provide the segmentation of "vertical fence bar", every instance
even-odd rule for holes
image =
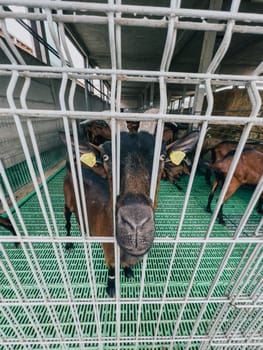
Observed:
[[[117,157],[120,153],[120,140],[117,134],[116,118],[112,118],[111,121],[112,156],[112,191],[113,199],[112,197],[113,205],[113,219],[114,235],[116,238],[116,198],[118,191],[118,183],[119,175],[117,175],[120,170],[117,166],[119,163]],[[115,286],[116,294],[115,298],[116,302],[116,346],[117,350],[121,349],[120,348],[121,328],[121,318],[120,295],[120,249],[115,239],[114,245],[115,257]],[[114,12],[108,12],[108,28],[110,49],[111,65],[112,69],[116,69],[117,65],[117,56],[119,60],[117,49],[117,44],[119,47],[120,50],[120,32],[118,35],[118,43],[116,43],[116,30],[115,25]],[[111,94],[110,109],[112,113],[116,113],[116,102],[117,82],[117,78],[114,73],[111,77]],[[108,0],[109,7],[114,4],[114,0]]]

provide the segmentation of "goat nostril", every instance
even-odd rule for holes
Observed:
[[[131,255],[138,256],[142,256],[149,250],[152,245],[154,238],[154,221],[153,210],[150,206],[144,205],[139,205],[131,207],[130,205],[120,207],[117,213],[117,224],[116,231],[118,244],[121,246],[124,251]]]

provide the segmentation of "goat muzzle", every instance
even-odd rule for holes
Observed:
[[[154,215],[153,210],[151,206],[139,203],[141,204],[135,204],[121,206],[117,212],[117,225],[116,229],[117,241],[121,248],[127,253],[133,256],[137,256],[137,257],[145,255],[151,247],[154,240]]]

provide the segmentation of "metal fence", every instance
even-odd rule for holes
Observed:
[[[1,229],[0,239],[1,259],[0,348],[5,349],[87,349],[261,349],[263,340],[263,313],[262,286],[263,276],[262,217],[254,214],[253,209],[263,189],[263,177],[251,195],[245,195],[245,204],[235,216],[236,222],[226,228],[216,224],[216,217],[239,158],[253,125],[263,126],[263,119],[258,115],[262,102],[258,90],[263,81],[263,63],[250,75],[215,74],[216,70],[228,50],[233,32],[263,34],[262,26],[252,27],[246,23],[253,20],[262,24],[262,14],[238,13],[239,1],[233,1],[229,12],[175,8],[173,0],[170,7],[125,6],[119,2],[99,3],[59,1],[0,0],[0,17],[3,36],[0,40],[0,46],[10,63],[0,64],[0,75],[8,81],[6,92],[7,107],[0,106],[0,116],[13,118],[36,194],[22,208],[18,207],[2,162],[0,166],[1,177],[14,209],[10,210],[2,188],[0,193],[3,206],[15,229],[18,237],[11,237]],[[106,297],[104,290],[106,271],[99,242],[115,242],[114,237],[90,237],[84,221],[78,231],[77,224],[71,238],[66,237],[64,230],[62,185],[63,169],[47,182],[45,178],[32,120],[36,119],[61,118],[66,135],[70,161],[73,166],[72,147],[70,141],[70,128],[78,145],[77,120],[88,119],[110,120],[113,139],[119,132],[119,120],[138,120],[157,121],[157,135],[161,136],[164,121],[173,121],[200,125],[201,132],[189,180],[185,182],[185,194],[172,193],[169,184],[161,183],[159,204],[156,214],[156,235],[153,248],[136,270],[134,282],[126,282],[120,274],[119,264],[116,265],[116,297],[112,299]],[[243,131],[232,163],[212,216],[195,211],[204,196],[202,186],[198,182],[197,166],[207,129],[210,124],[243,125]],[[117,58],[121,53],[121,46],[114,21],[119,25],[147,25],[151,22],[114,17],[116,13],[135,13],[167,16],[167,38],[159,71],[124,70],[119,66]],[[71,63],[70,53],[65,49],[64,24],[66,22],[108,23],[112,67],[108,69],[76,68]],[[5,23],[7,17],[28,18],[32,21],[47,21],[62,62],[60,67],[27,64],[8,36]],[[169,71],[173,51],[176,46],[175,36],[177,28],[197,28],[202,31],[219,30],[225,34],[205,73],[188,73]],[[120,112],[122,77],[127,81],[146,82],[153,81],[159,83],[160,97],[159,114]],[[208,101],[205,115],[167,114],[167,83],[203,85]],[[242,83],[247,87],[252,106],[250,117],[212,115],[213,99],[212,85],[238,85]],[[111,97],[110,111],[99,112],[80,110],[75,102],[76,79],[89,79],[95,76],[99,79],[111,81]],[[35,78],[40,79],[55,79],[59,84],[58,108],[40,108],[35,104],[31,109],[27,102],[29,88]],[[44,8],[42,13],[5,12],[2,5],[19,5]],[[24,119],[26,119],[42,187],[38,186],[36,171],[31,159],[29,143],[25,136]],[[227,24],[187,21],[180,21],[174,27],[174,20],[180,16],[224,20]],[[96,11],[99,16],[85,16],[80,12],[69,14],[64,11],[52,16],[52,10]],[[70,241],[76,243],[75,251],[69,256],[63,246]],[[20,85],[20,104],[13,98],[18,81]],[[155,160],[160,150],[161,137],[156,137]],[[22,245],[19,249],[12,248],[14,240]],[[114,195],[117,191],[117,184],[114,178]],[[112,164],[118,174],[116,160]],[[54,22],[59,25],[59,31],[55,30]],[[78,206],[81,200],[83,193],[79,193]],[[164,25],[156,19],[154,25]],[[157,163],[152,173],[157,175]],[[76,182],[74,191],[78,193]]]

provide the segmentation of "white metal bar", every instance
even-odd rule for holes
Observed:
[[[6,253],[4,248],[1,242],[0,243],[0,249],[8,267],[11,273],[10,277],[9,274],[4,264],[3,260],[0,261],[0,265],[2,270],[12,289],[16,295],[16,297],[19,301],[20,305],[23,305],[23,307],[24,311],[28,318],[32,327],[36,333],[39,338],[39,339],[44,340],[45,336],[35,313],[32,305],[24,306],[23,301],[27,299],[27,296],[19,279],[7,254]]]
[[[256,323],[257,319],[257,315],[258,317],[260,315],[262,318],[262,311],[260,314],[260,310],[256,311],[256,317],[255,314],[255,310],[252,309],[248,311],[245,309],[243,309],[243,314],[239,314],[243,317],[239,317],[240,319],[236,318],[229,329],[228,332],[230,335],[230,339],[237,337],[240,334],[244,335],[244,331],[243,330],[246,329],[246,323],[251,324],[251,322]],[[231,336],[231,331],[233,332]]]
[[[21,236],[17,226],[13,218],[5,199],[5,197],[1,187],[0,188],[0,198],[11,222],[16,232],[20,238],[20,243],[22,247],[30,267],[35,279],[37,287],[40,291],[45,302],[51,298],[50,294],[43,275],[36,255],[31,240],[29,243],[30,253],[32,254],[34,263],[32,263],[31,259],[27,251],[27,249],[24,243],[21,239]],[[1,160],[0,162],[0,169],[3,182],[8,193],[14,208],[17,214],[26,237],[30,238],[29,237],[28,233],[23,220],[19,209],[17,205],[6,175]],[[49,312],[54,326],[61,340],[62,338],[62,331],[55,311],[53,307]],[[41,284],[38,277],[38,276],[39,275],[41,279]],[[38,274],[35,273],[35,266]],[[44,286],[44,290],[42,289],[42,285]]]
[[[68,46],[66,42],[66,37],[64,25],[60,20],[58,23],[58,36],[61,41],[62,45],[62,46],[64,49],[67,60],[69,62],[70,66],[74,66],[70,52]],[[63,14],[62,10],[58,10],[58,15],[61,19],[61,17]],[[53,26],[56,25],[53,20],[53,18],[52,17]],[[49,19],[50,17],[50,11],[49,13]]]
[[[249,268],[257,258],[262,248],[261,244],[260,243],[256,245],[249,257],[244,267],[232,289],[233,293],[232,291],[231,297],[233,302],[236,300],[234,299],[240,297],[241,292],[237,292],[238,289],[241,284],[242,283]],[[262,256],[262,253],[261,254]]]
[[[115,19],[115,23],[120,26],[144,27],[161,28],[167,28],[169,21],[164,17],[160,19],[141,18],[117,18]],[[52,14],[53,22],[72,23],[106,24],[108,23],[106,18],[103,16],[97,16],[78,14],[69,15],[65,14],[60,15]],[[204,31],[209,31],[224,32],[226,28],[226,23],[214,23],[190,21],[180,21],[180,18],[174,25],[176,29]],[[3,18],[26,19],[38,21],[39,20],[45,21],[47,17],[46,14],[40,13],[39,14],[12,12],[7,12],[3,11],[0,15],[0,19]],[[245,33],[254,34],[263,34],[263,30],[261,26],[257,25],[235,24],[233,28],[233,32],[245,34]]]
[[[263,286],[262,270],[262,267],[258,272],[254,278],[254,280],[259,281],[257,285],[253,291],[253,293],[251,295],[252,300],[254,301],[260,297],[262,292]],[[257,295],[258,292],[258,297]]]
[[[262,236],[263,234],[262,230],[261,229],[262,229],[263,225],[263,218],[262,218],[255,232],[255,236]],[[261,230],[261,234],[260,231],[260,229]]]
[[[121,28],[120,23],[117,22],[117,20],[121,20],[121,15],[122,15],[119,11],[118,13],[117,11],[115,20],[116,26],[116,47],[117,63],[117,67],[120,68],[122,67],[122,58],[121,41]],[[119,5],[121,5],[121,0],[116,0],[116,4]]]
[[[88,233],[88,224],[83,196],[84,192],[81,188],[78,206],[83,208],[83,220],[80,237],[60,237],[49,232],[49,236],[39,237],[20,234],[16,237],[0,236],[1,242],[14,242],[29,243],[30,252],[34,254],[32,242],[51,242],[61,271],[65,268],[66,277],[62,278],[69,299],[57,300],[48,300],[48,290],[45,285],[40,288],[42,295],[40,300],[28,299],[22,302],[24,308],[32,307],[40,302],[45,302],[50,313],[56,305],[64,305],[66,301],[71,307],[75,328],[79,325],[77,305],[93,305],[97,330],[96,338],[84,337],[81,328],[77,329],[79,339],[63,339],[58,327],[55,339],[41,339],[40,329],[36,339],[23,339],[22,334],[16,339],[7,339],[6,347],[11,348],[13,344],[30,347],[41,340],[46,348],[54,344],[66,348],[72,344],[84,349],[88,341],[102,349],[105,344],[113,344],[118,349],[128,343],[138,349],[143,342],[158,348],[163,342],[172,348],[182,341],[188,348],[196,342],[201,342],[203,348],[238,348],[246,346],[251,350],[257,347],[260,341],[259,334],[262,323],[249,331],[249,338],[239,332],[247,325],[246,314],[254,315],[256,309],[262,311],[263,301],[259,292],[261,285],[260,280],[255,286],[251,294],[243,293],[248,283],[254,283],[260,273],[258,261],[251,269],[251,257],[260,257],[259,252],[255,253],[262,242],[262,236],[241,237],[241,233],[251,213],[261,188],[257,187],[233,237],[210,237],[217,213],[215,211],[205,236],[188,238],[180,236],[182,226],[202,145],[208,123],[215,124],[237,124],[245,126],[235,158],[236,163],[231,166],[232,175],[252,125],[263,125],[263,119],[258,117],[258,91],[255,86],[257,82],[263,81],[263,77],[259,77],[260,67],[250,76],[223,75],[211,73],[215,71],[231,40],[231,36],[238,27],[234,21],[244,21],[239,27],[240,31],[257,30],[244,23],[249,20],[263,22],[263,16],[259,14],[237,13],[238,2],[234,2],[229,12],[180,9],[176,9],[175,1],[171,1],[170,7],[155,7],[122,5],[120,0],[111,0],[106,4],[46,0],[45,5],[46,13],[41,14],[41,20],[48,18],[49,24],[54,32],[54,25],[58,25],[59,36],[55,32],[56,44],[62,54],[60,42],[65,49],[67,60],[71,63],[70,54],[66,48],[63,21],[71,21],[108,24],[112,62],[112,69],[100,70],[77,69],[72,67],[35,67],[17,64],[9,49],[0,43],[6,53],[12,60],[13,64],[1,66],[0,75],[11,75],[8,95],[13,97],[12,83],[15,87],[17,77],[33,78],[38,76],[42,78],[52,77],[61,80],[60,99],[60,110],[54,111],[29,110],[25,104],[27,92],[22,90],[22,108],[17,108],[12,102],[8,109],[0,108],[0,116],[13,115],[29,118],[44,117],[64,118],[68,144],[70,143],[69,130],[69,120],[72,119],[73,138],[76,152],[78,147],[76,120],[85,118],[111,120],[112,130],[113,178],[113,197],[115,202],[119,187],[119,167],[118,158],[120,147],[119,120],[142,120],[142,113],[120,113],[120,105],[122,81],[160,82],[161,109],[157,115],[144,115],[145,120],[158,120],[157,138],[161,139],[163,121],[203,122],[200,140],[188,186],[178,230],[176,237],[155,238],[154,243],[162,243],[173,244],[173,251],[162,298],[143,298],[147,260],[145,256],[142,268],[139,298],[120,298],[119,263],[119,250],[114,237],[87,237],[83,232]],[[202,30],[220,30],[226,32],[221,48],[210,65],[209,72],[202,74],[145,71],[145,76],[141,71],[121,70],[121,37],[120,33],[122,25],[161,26],[168,29],[167,46],[163,53],[161,67],[167,71],[174,48],[176,30],[180,28]],[[154,338],[140,335],[141,313],[143,304],[159,304],[162,311],[165,302],[181,305],[181,313],[187,303],[201,303],[201,309],[191,336],[158,336],[158,329],[163,311],[159,312]],[[253,109],[249,118],[213,116],[211,112],[212,101],[211,86],[219,83],[228,84],[232,82],[236,84],[251,82],[250,97],[253,103]],[[182,84],[198,84],[205,81],[207,85],[208,99],[208,114],[203,116],[166,114],[166,84],[170,82]],[[93,269],[91,246],[92,242],[115,242],[116,288],[116,300],[97,299],[95,275]],[[185,298],[167,298],[167,291],[177,246],[180,242],[188,244],[199,243],[203,245],[199,255],[197,266],[194,270]],[[88,112],[76,111],[73,105],[75,91],[74,80],[79,78],[110,79],[112,83],[111,110],[106,112]],[[91,297],[84,300],[75,299],[70,284],[70,280],[63,256],[62,243],[71,241],[84,244],[85,255],[91,292]],[[207,296],[203,298],[189,296],[197,272],[207,243],[228,243],[228,249],[211,285]],[[236,269],[235,277],[229,282],[230,296],[218,298],[211,296],[215,287],[236,243],[253,245],[258,244],[252,253],[249,248]],[[135,337],[121,335],[120,331],[121,321],[121,306],[127,303],[139,306]],[[98,306],[108,305],[112,303],[116,309],[116,336],[103,336],[100,329],[101,325]],[[216,303],[221,309],[210,332],[204,336],[198,336],[195,332],[209,303]],[[221,327],[229,312],[233,307],[239,310],[238,317],[229,328],[230,338],[223,334]],[[211,23],[180,22],[181,16],[229,21],[228,25]],[[134,18],[125,18],[128,14],[133,14],[137,8],[136,13],[152,16],[166,13],[168,20],[164,18],[159,20]],[[108,16],[91,16],[71,14],[74,10],[95,11]],[[71,90],[69,100],[69,110],[65,105],[66,84],[71,80]],[[248,259],[249,263],[244,266],[236,283],[237,295],[232,285],[243,264]],[[157,165],[161,140],[157,140],[155,150],[155,163]],[[4,299],[5,307],[19,304],[18,300]],[[35,137],[32,122],[27,120],[30,131],[31,140]],[[151,198],[153,198],[155,176],[152,176]],[[80,162],[77,156],[78,176],[81,180]],[[36,0],[32,6],[43,6],[43,1]],[[258,235],[263,223],[262,218],[255,232]],[[37,260],[32,267],[37,267],[36,273],[40,273]],[[36,140],[33,149],[39,157]],[[37,284],[42,283],[42,278],[40,274],[37,278]],[[18,18],[23,15],[10,14],[10,17]],[[28,4],[31,2],[23,0],[19,4]],[[44,219],[47,208],[42,208]],[[154,164],[153,175],[158,170]],[[0,18],[7,13],[0,11]],[[54,214],[53,209],[49,205],[49,211]],[[70,15],[62,14],[67,9]],[[54,9],[58,10],[57,14],[51,13]],[[10,219],[13,224],[14,220],[12,213]],[[31,19],[36,20],[37,16],[32,15]],[[40,196],[40,206],[44,199]],[[73,153],[70,145],[69,154]],[[227,179],[229,185],[231,176]],[[72,178],[77,178],[75,173]]]
[[[70,112],[69,110],[63,112],[58,110],[27,110],[23,109],[15,108],[8,109],[0,108],[0,116],[12,116],[15,114],[19,115],[22,117],[39,118],[41,117],[50,119],[54,118],[57,119],[58,117],[65,116],[69,119],[90,119],[94,120],[97,119],[108,120],[113,117],[117,120],[123,120],[124,118],[127,120],[137,120],[141,118],[142,114],[140,113],[129,113],[125,112],[121,113],[116,112],[116,114],[110,111],[108,112],[97,112],[75,111]],[[244,117],[240,118],[240,116],[206,116],[174,114],[152,114],[148,113],[143,116],[145,116],[144,121],[152,121],[160,119],[167,121],[174,121],[188,123],[195,123],[209,121],[209,124],[232,125],[244,125],[248,123],[253,123],[253,125],[263,126],[263,119],[255,117]]]
[[[248,244],[255,243],[253,244],[262,243],[262,239],[261,235],[256,237],[239,237],[234,239],[230,237],[212,237],[208,238],[198,237],[181,237],[177,238],[161,237],[154,237],[154,243],[172,244],[177,243],[196,243],[200,244],[207,243],[220,243],[233,244],[237,243]],[[19,237],[1,236],[0,234],[1,242],[20,242],[21,240],[25,242],[50,242],[65,243],[69,242],[76,243],[83,243],[87,242],[87,240],[93,243],[97,242],[106,243],[114,243],[115,240],[114,237],[104,236],[89,237],[88,239],[84,237],[76,236],[67,237],[63,236],[58,237],[42,236],[43,237],[37,236],[23,237],[20,239]]]
[[[198,143],[194,160],[185,196],[185,198],[177,230],[176,237],[176,241],[178,241],[182,227],[184,218],[186,213],[186,210],[190,195],[198,163],[199,158],[201,151],[207,128],[207,123],[202,124],[202,128],[200,136]],[[168,269],[167,279],[166,282],[162,298],[164,299],[166,295],[172,271],[172,268],[174,260],[176,254],[177,244],[175,243],[171,257],[170,265]],[[162,302],[161,305],[155,332],[155,339],[157,336],[160,322],[163,308],[164,306],[164,302]],[[179,319],[181,315],[182,317],[181,311],[183,314],[183,307],[181,308]],[[210,104],[208,104],[209,108],[206,113],[209,115]],[[178,324],[179,326],[179,321]]]
[[[145,279],[147,263],[147,259],[148,255],[146,254],[143,259],[142,269],[140,287],[140,291],[138,303],[138,308],[136,328],[135,343],[136,345],[135,350],[137,350],[139,345],[139,337],[141,321],[141,317],[143,302],[143,295],[144,291]]]
[[[51,9],[47,8],[43,8],[46,13],[46,17],[49,31],[51,36],[53,40],[59,55],[61,62],[63,66],[66,66],[66,62],[63,54],[59,40],[58,34],[54,27],[58,26],[53,22],[52,18]]]
[[[210,298],[213,292],[217,282],[218,281],[231,254],[233,249],[233,245],[231,244],[228,248],[226,253],[219,268],[216,276],[209,290],[207,297]],[[230,180],[234,172],[235,167],[231,169],[238,152],[238,148],[237,150],[233,160],[232,165],[231,165],[223,187],[222,191],[224,191],[224,186],[228,187],[229,181],[227,180]],[[205,307],[203,305],[199,314],[197,321],[194,326],[192,330],[191,336],[193,336],[198,328],[199,322],[201,319],[205,311]],[[252,106],[252,110],[251,114],[256,113],[259,108],[259,104],[255,101],[251,100]],[[243,150],[244,145],[242,145],[242,141],[244,144],[248,136],[248,133],[245,132],[245,140],[243,135],[242,134],[239,145],[241,144]],[[235,234],[235,236],[239,236],[241,234],[241,230],[237,230]],[[219,197],[217,205],[219,210],[219,205],[221,205],[222,201],[220,203],[220,199]],[[247,210],[246,215],[247,215],[253,210],[251,209],[252,210]],[[245,130],[243,131],[250,131],[250,128],[248,123],[248,130],[243,129]],[[213,216],[217,215],[217,212],[215,208],[214,214]],[[236,165],[239,158],[239,154],[236,163]],[[188,348],[190,344],[191,343],[188,343]],[[241,225],[241,227],[243,223],[242,221]],[[214,219],[212,218],[211,222]],[[240,153],[241,155],[241,151],[240,149]],[[232,173],[231,175],[231,171],[232,169]],[[229,176],[230,178],[227,177]]]
[[[94,307],[95,318],[98,336],[99,344],[99,348],[100,350],[102,345],[101,338],[101,328],[99,312],[96,302],[97,297],[96,284],[96,279],[93,266],[94,266],[93,262],[91,246],[91,242],[89,241],[85,244],[87,240],[85,238],[85,243],[83,244],[85,256],[85,260],[87,268],[89,282],[91,290],[92,300]],[[85,229],[89,238],[89,228],[85,198],[84,193],[85,193],[83,185],[83,179],[80,165],[79,154],[80,153],[76,152],[77,160],[78,171],[80,191],[82,196],[83,210],[84,217],[85,221]],[[76,147],[78,147],[78,143],[77,130],[76,121],[74,120],[72,121],[73,133]]]
[[[263,323],[263,314],[262,312],[258,314],[259,316],[259,320],[260,318],[261,322],[259,322],[258,326],[254,329],[248,337],[248,341],[252,340],[250,339],[253,338],[254,334],[259,333],[259,331],[262,331]],[[249,324],[253,326],[253,323]],[[247,336],[247,332],[245,335]],[[250,328],[252,328],[251,326]]]
[[[175,10],[169,7],[148,6],[122,5],[109,4],[82,2],[77,2],[54,0],[45,0],[45,8],[50,9],[58,9],[74,11],[80,10],[81,11],[92,11],[106,13],[113,12],[111,13],[119,12],[123,14],[132,14],[154,16],[152,15],[163,16],[167,16],[176,15],[182,17],[214,19],[219,20],[253,21],[261,23],[263,22],[263,15],[257,13],[222,11],[214,11],[199,9],[193,9],[181,8]],[[1,0],[1,5],[13,5],[37,8],[43,8],[43,0]]]
[[[110,76],[113,74],[117,76],[123,76],[126,81],[129,77],[137,77],[137,79],[141,78],[141,81],[147,81],[147,77],[152,79],[162,77],[166,79],[170,78],[185,79],[180,83],[186,84],[197,80],[201,83],[207,79],[211,79],[211,82],[225,80],[227,85],[231,84],[235,81],[245,82],[254,81],[263,82],[263,77],[260,75],[242,75],[207,73],[200,73],[178,72],[173,71],[169,72],[162,71],[136,70],[127,69],[105,68],[101,69],[89,68],[77,68],[66,66],[63,67],[30,65],[6,64],[2,64],[0,69],[11,76],[13,69],[29,76],[34,72],[45,73],[44,77],[52,77],[51,73],[64,73],[62,72],[81,74],[94,74],[93,78],[100,79],[100,75],[103,75],[102,79],[105,79],[105,74]],[[61,78],[61,74],[57,76]],[[82,78],[82,75],[78,76]],[[189,79],[189,82],[186,80]]]
[[[120,151],[120,144],[117,150],[117,145],[114,140],[117,134],[116,129],[116,121],[113,117],[111,120],[111,129],[112,127],[111,135],[112,143],[111,141],[112,153],[112,191],[113,199],[112,197],[113,207],[113,219],[114,235],[115,239],[114,243],[115,259],[115,280],[116,314],[116,344],[117,350],[121,349],[120,348],[121,331],[120,327],[121,321],[121,312],[119,300],[120,300],[120,249],[117,243],[116,238],[116,200],[118,191],[118,180],[119,176],[117,175],[119,171],[117,167],[118,162],[116,156]],[[116,32],[114,14],[113,12],[108,12],[108,28],[110,48],[111,65],[114,70],[117,66],[117,58],[116,37],[115,39]],[[116,76],[114,73],[111,78],[111,89],[110,108],[114,115],[115,114],[116,108],[115,100],[117,87],[117,81]],[[112,0],[108,0],[108,6],[111,7],[115,1]]]
[[[249,341],[244,337],[234,338],[229,344],[229,340],[226,337],[220,336],[210,343],[212,347],[219,346],[224,349],[230,346],[234,349],[245,344],[248,346],[261,346],[261,337],[254,337]],[[67,346],[79,345],[80,343],[84,345],[90,344],[94,345],[98,345],[98,341],[90,337],[87,337],[80,341],[77,339],[63,339],[62,345],[63,344]],[[52,346],[62,344],[56,339],[45,339],[40,345],[47,346],[53,345]],[[160,343],[161,347],[164,342],[168,344],[171,343],[171,339],[167,336],[161,336],[156,339],[155,344]],[[124,345],[128,343],[132,345],[135,343],[135,339],[127,336],[121,339],[120,343]],[[149,343],[151,346],[153,341],[150,336],[139,337],[139,342],[144,343]],[[113,336],[107,338],[103,338],[103,343],[116,346],[116,343]],[[207,336],[196,336],[193,340],[193,342],[199,342],[208,341]],[[189,341],[189,337],[185,336],[179,336],[176,341],[175,344]],[[28,339],[26,344],[30,346],[39,344],[39,339]],[[25,343],[23,341],[19,341],[7,340],[7,344],[23,345]]]
[[[50,236],[52,236],[52,231],[47,214],[40,191],[37,181],[35,172],[33,168],[32,160],[31,160],[28,148],[24,134],[20,119],[17,115],[14,115],[15,122],[26,159],[34,186],[39,202],[48,230]],[[14,75],[13,75],[7,90],[7,96],[10,106],[14,106],[13,95],[13,91],[17,78],[14,70]],[[72,303],[71,305],[73,312],[73,317],[76,327],[78,333],[81,339],[81,328],[80,330],[76,309]],[[64,273],[67,277],[67,281],[71,281],[70,280],[67,269],[64,262],[64,268],[60,266],[61,270],[61,275],[64,276]],[[68,288],[69,295],[73,296],[71,285],[64,280],[64,284],[66,291]],[[60,252],[62,260],[63,253],[60,245]],[[60,259],[58,259],[58,264],[60,265]],[[57,255],[57,250],[56,253]]]
[[[5,19],[3,20],[1,20],[1,30],[4,35],[4,37],[7,42],[8,46],[12,52],[14,56],[19,64],[25,64],[25,62],[17,48],[14,44],[7,30],[6,23]],[[0,13],[4,12],[3,11],[3,7],[4,6],[0,5]],[[11,62],[13,61],[11,58]]]
[[[101,332],[101,328],[99,312],[97,304],[95,302],[97,298],[96,281],[94,270],[93,265],[94,267],[91,246],[91,242],[88,242],[87,247],[85,243],[84,246],[85,260],[87,267],[88,275],[94,309],[95,319],[97,330],[99,345],[99,349],[102,349]],[[78,138],[77,125],[76,120],[72,120],[72,126],[73,136],[75,147],[75,151],[77,168],[79,181],[81,200],[83,211],[84,223],[85,231],[88,237],[90,236],[88,219],[86,202],[85,197],[85,192],[83,183],[83,178],[81,168],[79,152],[79,145]],[[71,83],[71,86],[69,96],[69,106],[70,110],[74,111],[74,97],[76,89],[76,82],[74,79]],[[73,62],[67,45],[65,37],[64,26],[60,30],[60,34],[63,41],[63,45],[70,63],[73,67]]]
[[[152,19],[147,17],[141,18],[126,18],[116,17],[115,22],[120,26],[130,26],[134,27],[138,26],[142,27],[165,28],[169,25],[169,19],[168,21],[165,16],[160,19]],[[98,16],[79,14],[65,14],[52,14],[52,18],[53,22],[72,23],[70,22],[85,23],[107,24],[108,22],[104,16]],[[204,21],[200,22],[192,21],[180,21],[180,16],[178,21],[174,24],[175,28],[180,29],[189,30],[212,31],[225,31],[226,27],[226,23],[211,23]],[[45,13],[13,12],[2,11],[0,14],[0,18],[6,19],[8,18],[33,20],[37,21],[41,20],[43,21],[47,20],[47,16]],[[233,28],[233,32],[242,33],[263,34],[263,30],[261,26],[255,25],[235,24]],[[121,12],[116,11],[116,15]],[[243,23],[246,23],[245,19]]]
[[[68,151],[68,155],[70,164],[72,177],[74,192],[77,206],[78,214],[80,229],[81,234],[84,235],[84,227],[82,210],[80,200],[79,188],[77,180],[75,165],[72,148],[71,141],[69,122],[67,118],[63,116],[63,122]],[[66,74],[64,72],[63,76],[59,93],[59,98],[61,110],[62,112],[66,110],[65,99],[65,94],[68,78]]]
[[[85,260],[87,267],[88,276],[94,308],[95,320],[96,324],[99,343],[99,349],[102,349],[101,332],[101,328],[99,312],[97,305],[95,302],[97,298],[96,281],[94,270],[93,266],[94,266],[91,247],[91,242],[88,242],[87,247],[84,242],[84,246]],[[80,190],[83,211],[85,231],[88,237],[90,237],[87,209],[85,197],[85,192],[83,183],[83,178],[81,168],[79,152],[79,145],[78,140],[77,125],[76,120],[72,120],[72,126],[73,136],[75,147],[76,162],[77,166],[78,175]],[[76,83],[75,81],[72,81],[69,97],[69,108],[74,111],[74,98]]]
[[[240,309],[238,314],[230,325],[226,332],[226,335],[230,340],[237,337],[238,336],[240,336],[240,332],[239,331],[241,326],[246,322],[248,317],[249,317],[249,313],[244,309]],[[254,311],[253,309],[252,312]]]
[[[212,303],[228,305],[233,306],[231,300],[227,297],[212,297],[209,301],[204,297],[189,297],[188,302],[190,304],[205,304]],[[236,299],[234,306],[237,310],[245,308],[250,309],[263,309],[263,300],[262,296],[255,304],[250,297],[243,297],[237,300]],[[79,298],[74,300],[75,305],[92,305],[93,301],[92,298]],[[183,304],[186,298],[180,297],[179,298],[173,297],[166,297],[165,300],[166,303],[179,304]],[[123,305],[126,303],[130,303],[132,305],[139,305],[139,298],[120,298],[120,304]],[[116,301],[108,298],[100,298],[94,301],[97,305],[114,304],[116,303]],[[152,304],[160,304],[160,298],[142,298],[142,302],[147,305]],[[52,299],[47,301],[48,305],[65,305],[65,299]],[[28,299],[24,301],[25,306],[30,304],[35,305],[39,303],[39,299]],[[6,298],[6,304],[13,306],[17,306],[19,301],[15,300]],[[71,300],[66,300],[67,303]]]
[[[165,45],[163,51],[162,59],[160,67],[160,71],[164,71],[164,70],[168,71],[169,69],[175,44],[177,32],[174,28],[175,22],[178,21],[178,17],[170,16],[169,20]],[[175,9],[180,7],[181,0],[170,0],[170,5],[171,9]]]
[[[262,277],[260,281],[260,276],[262,273],[262,268],[263,252],[257,256],[255,264],[251,269],[249,272],[248,276],[246,276],[246,283],[245,281],[242,287],[238,292],[237,294],[239,297],[241,293],[242,294],[245,288],[248,288],[248,285],[252,286],[255,282],[256,279],[256,286],[250,296],[252,300],[255,300],[258,289],[260,289],[262,285]],[[261,271],[260,269],[261,266]]]
[[[12,116],[15,114],[19,115],[22,117],[39,118],[41,117],[50,119],[54,118],[56,119],[61,116],[65,116],[69,119],[90,119],[94,120],[97,119],[108,120],[113,117],[117,120],[123,120],[124,118],[127,120],[137,120],[141,118],[142,114],[140,113],[126,113],[128,112],[120,113],[116,112],[116,114],[110,111],[108,112],[95,112],[77,111],[71,112],[67,110],[63,112],[58,110],[28,110],[16,108],[6,109],[0,108],[0,116]],[[159,119],[162,119],[166,121],[174,121],[186,123],[195,123],[209,121],[209,124],[234,125],[245,125],[248,123],[253,123],[253,125],[263,126],[263,119],[255,117],[244,117],[240,118],[240,116],[206,116],[174,114],[152,114],[148,113],[143,116],[145,116],[144,121],[151,121]]]
[[[1,302],[0,307],[1,313],[2,313],[7,321],[19,340],[19,341],[24,342],[25,342],[26,337],[25,334],[13,312],[12,311],[9,306],[5,305],[4,308]],[[4,334],[2,337],[2,340],[4,340],[6,348],[9,344],[8,343],[8,338],[5,338]],[[30,348],[28,344],[24,344],[24,346],[26,349],[30,349]],[[0,295],[3,300],[1,292]],[[0,339],[0,343],[1,345],[1,341]]]
[[[222,60],[226,53],[231,41],[232,35],[232,30],[234,22],[232,19],[227,25],[226,31],[223,39],[215,55],[207,69],[208,73],[214,72]],[[202,247],[200,252],[196,266],[191,278],[186,294],[186,300],[191,290],[195,275],[198,269],[206,247],[206,242]],[[208,111],[210,116],[212,112],[213,102],[213,97],[211,88],[211,84],[206,84],[208,105]],[[191,332],[191,337],[193,337],[198,327],[202,317],[205,310],[205,306],[204,308],[203,305]],[[211,222],[210,226],[207,231],[206,238],[210,235],[213,226],[217,215],[219,211],[219,205],[221,205],[223,197],[221,199],[221,203],[216,204],[218,205],[217,210],[215,209]],[[212,284],[209,290],[208,299],[210,298],[215,287],[217,279],[218,280],[222,270],[219,269],[217,275]],[[241,0],[237,0],[232,2],[231,8],[231,12],[237,12]],[[179,326],[179,323],[184,311],[185,305],[180,309],[180,316],[174,330],[173,337],[175,335]],[[190,346],[190,340],[186,346],[186,350],[188,350]],[[230,179],[226,179],[225,184],[230,182]],[[224,264],[227,261],[226,256],[224,257]],[[222,268],[222,264],[220,267]]]
[[[7,46],[2,38],[0,38],[0,47],[5,55],[12,64],[13,61],[16,65],[17,63]],[[11,72],[10,73],[11,75]]]
[[[50,236],[52,236],[52,230],[49,223],[46,210],[44,206],[43,201],[37,182],[31,159],[29,153],[25,138],[20,120],[15,114],[14,118],[25,155],[31,176],[40,205]],[[64,285],[70,299],[72,300],[73,293],[70,282],[68,283],[70,280],[63,256],[63,252],[60,245],[60,256],[62,260],[64,267],[64,269],[60,263],[60,260],[57,254],[57,250],[55,245],[53,245],[57,259],[57,261],[60,267],[61,274],[63,278],[65,273],[67,279],[68,280],[64,279]],[[7,95],[10,106],[14,105],[13,98],[13,90],[17,79],[17,75],[13,75],[8,88]],[[72,303],[70,303],[72,310],[73,318],[80,340],[82,331],[81,330],[77,312],[75,305]]]

